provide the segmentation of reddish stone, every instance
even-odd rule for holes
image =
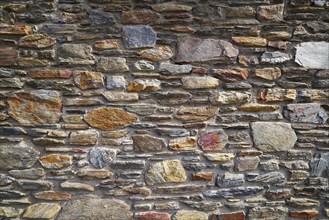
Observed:
[[[201,67],[197,67],[193,66],[192,68],[192,72],[190,73],[193,73],[201,75],[205,75],[207,72],[207,68]]]
[[[222,214],[218,216],[218,220],[244,220],[245,218],[245,214],[242,210],[241,212],[228,213]]]
[[[143,212],[135,213],[134,218],[137,220],[170,220],[170,215],[168,213],[162,212],[148,211],[150,212]]]
[[[223,80],[229,82],[235,82],[248,79],[249,73],[249,72],[247,68],[234,68],[230,69],[214,69],[214,73]]]
[[[17,61],[18,53],[17,51],[10,48],[0,48],[0,66],[10,66],[15,65]]]
[[[319,211],[318,211],[314,209],[310,209],[312,210],[308,210],[294,211],[290,211],[290,217],[296,218],[311,219],[319,215]]]
[[[0,29],[0,36],[1,34],[6,35],[27,35],[32,33],[32,28],[31,26],[21,25],[14,25],[12,26],[1,26]]]
[[[56,78],[60,78],[67,79],[71,77],[72,75],[72,71],[66,70],[39,70],[37,71],[32,71],[28,73],[28,76],[34,79],[39,79]]]
[[[152,11],[146,10],[142,10],[140,11],[129,11],[123,12],[121,19],[123,24],[147,24],[155,22],[159,19],[159,14]]]
[[[228,137],[222,129],[218,129],[220,130],[209,132],[205,132],[201,133],[198,140],[198,144],[200,145],[202,149],[207,151],[222,150],[225,146],[228,140]]]
[[[200,173],[192,174],[192,180],[195,181],[212,181],[214,176],[215,175],[211,172],[198,172]]]

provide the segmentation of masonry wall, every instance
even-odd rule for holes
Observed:
[[[329,189],[328,185],[329,163],[329,3],[325,0],[185,0],[178,1],[140,0],[0,0],[0,219],[53,219],[176,220],[309,219],[329,219]]]

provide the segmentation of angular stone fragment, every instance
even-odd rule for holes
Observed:
[[[111,149],[103,148],[92,148],[89,152],[89,160],[92,165],[97,168],[103,168],[109,163],[114,160],[114,159],[116,155],[116,151]]]
[[[15,179],[11,177],[4,174],[0,174],[0,187],[5,186],[12,184],[15,180]]]
[[[249,181],[260,182],[258,183],[275,184],[281,184],[285,182],[286,180],[286,179],[283,173],[279,172],[269,172],[267,173],[266,173],[259,175],[254,178],[249,180]]]
[[[77,172],[77,176],[81,178],[89,180],[98,179],[105,179],[110,177],[114,174],[111,171],[103,169],[102,170],[96,169],[82,169],[84,170],[80,170]]]
[[[214,69],[214,74],[215,74],[223,80],[227,82],[235,82],[245,80],[248,78],[249,74],[249,72],[247,68],[234,68],[230,69]]]
[[[227,173],[227,172],[222,175],[217,176],[216,185],[220,187],[227,187],[238,186],[243,185],[245,181],[244,178],[244,174],[237,174]]]
[[[288,212],[288,208],[279,206],[280,207],[255,207],[251,209],[249,214],[248,217],[248,218],[253,219],[267,219],[271,220],[282,219],[286,219]]]
[[[107,108],[103,107],[104,108],[99,108],[91,111],[84,116],[84,120],[90,125],[94,127],[98,128],[102,130],[114,130],[121,129],[129,125],[137,120],[137,117],[132,114],[126,112],[118,109],[111,108]]]
[[[160,92],[155,93],[155,95],[159,104],[166,105],[176,105],[183,104],[189,101],[192,97],[192,96],[190,93],[182,91],[175,91],[176,90],[172,91]]]
[[[126,59],[124,58],[116,58],[102,57],[98,60],[96,68],[99,71],[104,72],[117,73],[121,73],[129,71],[129,68],[126,62]]]
[[[291,55],[289,54],[277,51],[273,52],[264,52],[262,56],[261,57],[261,62],[270,63],[272,64],[283,63],[292,59]]]
[[[44,190],[52,190],[54,186],[54,184],[53,183],[49,181],[37,180],[19,180],[18,183],[19,185],[22,189],[31,191],[32,190],[39,190],[37,191]]]
[[[173,220],[208,220],[208,215],[206,213],[198,211],[191,211],[185,210],[181,210],[177,212],[173,215]]]
[[[87,184],[76,182],[69,182],[67,181],[60,184],[60,186],[61,188],[71,190],[85,191],[94,192],[95,190],[93,186]]]
[[[44,191],[40,192],[34,193],[34,197],[37,199],[41,200],[58,201],[69,200],[71,199],[71,195],[68,193],[63,192],[47,191]]]
[[[23,218],[32,219],[53,219],[58,213],[61,209],[61,205],[56,203],[37,203],[32,205],[31,205],[26,209],[24,213]]]
[[[152,9],[157,12],[188,12],[192,10],[192,8],[191,6],[179,4],[173,3],[167,2],[169,3],[166,3],[156,4],[152,6]]]
[[[237,37],[232,37],[232,40],[237,44],[242,46],[255,47],[262,47],[267,46],[267,40],[265,38],[255,37],[244,37],[241,36]]]
[[[32,35],[28,35],[21,38],[19,42],[19,46],[23,47],[32,48],[36,48],[38,49],[43,48],[47,48],[52,46],[56,43],[56,39],[50,37],[44,34],[30,34]]]
[[[2,217],[13,218],[17,217],[17,218],[21,216],[21,215],[24,211],[24,209],[20,208],[11,207],[1,206],[0,209],[0,216]]]
[[[197,141],[195,137],[181,137],[183,138],[170,139],[169,142],[169,147],[171,150],[178,151],[183,151],[196,150],[197,146]]]
[[[145,180],[148,185],[152,185],[162,183],[174,183],[185,182],[187,178],[185,171],[180,161],[176,160],[166,160],[164,161],[152,164],[149,168],[145,174]]]
[[[251,103],[249,104],[245,104],[239,107],[239,110],[249,112],[269,112],[274,111],[279,109],[281,107],[278,105],[274,105],[258,104]]]
[[[259,94],[260,97],[258,98],[262,101],[271,102],[288,101],[292,101],[295,100],[297,95],[297,91],[294,89],[285,89],[273,88],[275,89],[271,89],[261,90]]]
[[[0,147],[0,166],[2,170],[20,169],[23,168],[30,168],[35,164],[38,159],[40,152],[36,150],[30,146],[25,142],[21,142],[19,143],[1,143],[3,147]]]
[[[25,35],[32,34],[32,26],[24,25],[16,25],[6,26],[2,25],[4,26],[0,26],[0,35]]]
[[[160,81],[156,79],[136,79],[132,81],[131,80],[129,87],[126,89],[130,92],[150,92],[157,91],[161,89],[161,81]]]
[[[14,50],[10,48],[0,48],[0,66],[12,66],[16,65],[18,56],[18,51]]]
[[[281,122],[251,122],[251,127],[254,143],[256,148],[265,152],[285,151],[293,148],[297,140],[297,137],[295,133],[290,124]]]
[[[67,98],[69,99],[65,99],[63,103],[64,106],[84,106],[101,105],[105,103],[101,100],[102,99],[97,98]]]
[[[148,135],[136,135],[132,136],[134,151],[142,153],[143,152],[153,152],[162,151],[166,149],[166,145],[163,139],[158,138]]]
[[[317,200],[306,198],[298,198],[292,197],[286,200],[286,202],[288,206],[297,207],[315,207],[313,206],[317,207],[320,206],[320,202]]]
[[[218,219],[221,220],[245,220],[245,213],[242,211],[238,212],[228,213],[220,214],[218,215]]]
[[[161,46],[150,49],[146,49],[139,52],[138,53],[140,56],[144,58],[155,62],[168,60],[168,59],[172,58],[174,54],[170,48],[171,47],[165,46]]]
[[[18,60],[18,65],[22,67],[45,67],[50,64],[49,63],[48,60],[37,59],[28,57],[20,57]]]
[[[220,85],[220,81],[217,79],[213,77],[208,76],[200,77],[190,76],[186,76],[181,79],[183,86],[183,88],[188,89],[207,89],[216,88]]]
[[[328,63],[329,52],[328,47],[329,49],[329,43],[327,42],[304,42],[297,45],[296,50],[295,62],[304,67],[314,69],[329,69],[329,61]]]
[[[133,215],[130,211],[130,206],[124,202],[120,200],[100,198],[96,196],[92,195],[85,196],[78,196],[74,198],[66,204],[61,212],[57,218],[62,220],[83,219],[102,219],[115,220],[124,219],[131,220]]]
[[[281,74],[281,70],[277,67],[273,68],[270,68],[256,69],[255,74],[257,77],[268,80],[275,80],[279,78],[280,78]]]
[[[159,68],[159,72],[160,72],[166,75],[172,75],[187,74],[191,72],[192,70],[192,66],[190,65],[178,65],[172,64],[168,62],[161,62]]]
[[[90,72],[84,71],[82,72],[77,72],[74,74],[74,78],[75,84],[76,86],[83,90],[92,89],[96,89],[101,88],[104,86],[104,82],[103,75],[101,72]]]
[[[70,137],[70,144],[76,145],[80,145],[84,146],[89,145],[94,145],[96,144],[98,140],[99,134],[96,130],[86,130],[88,131],[83,131],[71,132]]]
[[[14,88],[19,89],[23,87],[24,85],[24,83],[18,78],[3,78],[1,79],[0,80],[0,88]]]
[[[315,209],[309,209],[307,210],[298,210],[290,211],[289,214],[290,217],[295,218],[312,219],[318,216],[320,212]]]
[[[328,116],[326,112],[321,106],[320,104],[316,103],[308,103],[306,104],[288,104],[285,109],[284,112],[284,116],[290,120],[292,122],[312,123],[323,124],[327,122]]]
[[[94,43],[94,47],[99,50],[113,49],[117,49],[119,48],[119,44],[118,40],[112,39],[108,39],[104,40],[97,41]]]
[[[114,90],[116,89],[121,90],[125,89],[127,83],[124,76],[117,76],[113,75],[115,76],[107,76],[107,83],[106,85],[107,89]]]
[[[139,100],[139,95],[136,93],[116,92],[118,91],[107,91],[109,92],[104,92],[103,95],[109,102],[134,102]]]
[[[169,214],[165,212],[158,212],[152,211],[148,211],[146,212],[138,212],[134,214],[134,219],[139,220],[170,220],[170,214]]]
[[[55,78],[63,79],[67,79],[71,77],[72,75],[72,71],[68,70],[37,70],[35,71],[30,71],[28,74],[28,76],[34,79],[57,79]]]
[[[49,145],[55,145],[57,146],[66,144],[65,143],[65,141],[63,140],[51,138],[46,138],[40,137],[42,138],[34,138],[33,141],[34,144],[42,146]]]
[[[140,60],[135,63],[134,64],[134,65],[137,70],[144,71],[150,71],[155,69],[154,64],[153,66],[152,62],[144,60]]]
[[[213,117],[217,114],[219,109],[215,107],[181,107],[177,112],[175,117],[179,120],[186,122],[200,122],[208,120]]]
[[[225,163],[230,161],[234,159],[235,157],[236,156],[232,153],[208,153],[203,155],[210,161],[213,161],[221,163]]]
[[[214,198],[235,198],[249,196],[254,196],[261,193],[264,189],[263,187],[257,186],[251,186],[247,187],[236,187],[224,189],[214,190],[209,190],[204,192],[204,195],[207,196]]]
[[[73,65],[83,65],[94,64],[95,62],[95,58],[93,54],[92,53],[92,47],[86,44],[63,44],[59,47],[58,52],[58,54],[60,63],[68,64]]]
[[[140,10],[136,11],[130,10],[132,11],[125,11],[122,13],[121,20],[123,24],[148,24],[156,22],[159,18],[160,17],[159,14],[149,10]]]
[[[212,181],[214,177],[214,173],[210,172],[198,172],[200,173],[193,174],[192,177],[192,181]]]
[[[125,26],[123,29],[123,41],[124,41],[127,48],[137,48],[154,47],[156,43],[156,32],[149,26],[145,26],[140,25],[136,26]]]
[[[247,156],[245,157],[238,157],[235,162],[235,169],[238,171],[245,171],[256,170],[258,165],[260,161],[260,160],[258,156]]]
[[[184,37],[179,40],[178,45],[177,54],[175,58],[175,62],[181,63],[182,62],[203,62],[211,60],[232,61],[236,60],[239,52],[232,44],[226,41],[213,39],[203,39],[192,37]]]
[[[56,154],[52,154],[50,155],[41,157],[39,160],[42,166],[49,169],[57,169],[69,166],[73,163],[72,158],[74,157],[67,155]]]
[[[25,124],[48,124],[55,123],[59,122],[61,116],[62,108],[62,103],[58,92],[49,90],[36,90],[32,91],[20,91],[10,94],[7,100],[9,107],[8,114],[20,123]]]
[[[220,105],[237,104],[249,102],[251,98],[251,93],[249,92],[242,92],[230,91],[226,92],[224,91],[220,91],[218,92],[214,92],[209,98],[211,103],[216,105]]]
[[[228,137],[224,131],[225,130],[219,129],[215,131],[203,132],[199,134],[198,141],[199,146],[205,151],[214,151],[221,150],[224,148],[228,141]]]
[[[45,174],[45,173],[44,169],[40,168],[30,168],[32,169],[16,170],[10,170],[9,173],[12,176],[16,178],[33,179],[38,179],[44,176]]]
[[[274,5],[269,5],[259,6],[257,9],[257,19],[260,21],[264,21],[279,22],[283,20],[284,4],[278,4]]]

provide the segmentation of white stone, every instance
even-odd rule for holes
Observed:
[[[329,69],[329,43],[327,42],[306,42],[299,44],[296,48],[296,53],[295,62],[302,66],[307,68],[318,69]]]

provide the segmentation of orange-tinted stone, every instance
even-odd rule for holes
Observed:
[[[35,71],[32,71],[28,73],[28,76],[34,79],[45,79],[60,78],[67,79],[71,77],[72,75],[72,71],[68,70],[39,70]]]
[[[170,220],[170,214],[163,212],[147,211],[149,212],[141,212],[135,213],[134,218],[137,220]]]
[[[40,158],[39,160],[42,166],[46,168],[53,169],[53,168],[57,169],[69,166],[70,165],[73,163],[72,158],[72,156],[66,155],[56,154],[52,154]]]
[[[46,200],[60,201],[63,200],[70,200],[71,198],[71,194],[63,192],[48,191],[44,191],[42,192],[38,192],[34,194],[35,199]]]
[[[192,174],[192,180],[195,181],[212,181],[214,177],[214,174],[211,172],[198,172],[200,173]]]
[[[105,39],[107,40],[103,40],[97,41],[95,42],[94,45],[95,48],[100,50],[111,49],[115,49],[119,48],[119,44],[118,40],[112,39]]]
[[[311,219],[319,215],[319,211],[315,210],[316,209],[313,209],[309,210],[303,210],[290,211],[289,216],[295,218]]]
[[[219,220],[244,220],[245,218],[245,213],[243,212],[233,212],[235,213],[230,213],[220,214],[218,217]]]
[[[19,42],[19,46],[23,47],[34,48],[45,48],[53,46],[56,42],[56,39],[43,34],[30,34],[32,35],[28,35],[21,38]]]
[[[6,35],[27,35],[32,33],[32,28],[31,26],[23,25],[16,25],[12,26],[0,26],[0,36],[1,34]]]

